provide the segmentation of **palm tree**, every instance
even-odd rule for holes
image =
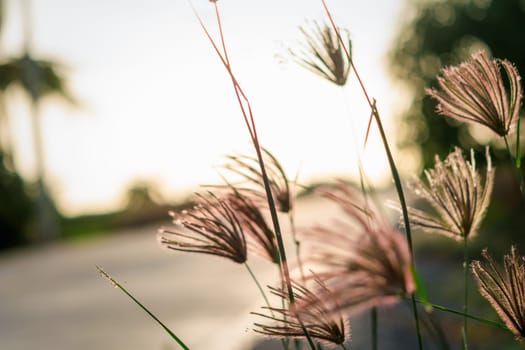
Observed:
[[[25,0],[23,4],[25,27],[25,34],[24,51],[20,57],[10,58],[0,62],[0,102],[5,101],[5,95],[8,90],[15,87],[25,92],[29,97],[31,106],[32,132],[37,179],[36,183],[37,189],[35,215],[36,213],[37,238],[41,240],[48,240],[57,236],[58,230],[56,212],[45,185],[45,170],[40,113],[40,104],[43,98],[53,94],[59,96],[69,103],[75,103],[74,99],[66,87],[65,80],[61,72],[61,66],[54,61],[34,59],[31,53],[31,32],[30,9],[30,0]],[[7,121],[4,112],[3,118],[4,129]]]

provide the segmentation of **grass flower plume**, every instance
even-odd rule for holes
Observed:
[[[438,101],[437,111],[441,114],[460,121],[477,123],[486,126],[501,136],[506,136],[517,119],[521,102],[522,92],[519,73],[513,64],[506,60],[496,59],[489,59],[484,51],[479,51],[472,55],[472,59],[457,66],[447,67],[442,70],[442,77],[437,77],[439,89],[426,89],[426,93]],[[509,87],[508,94],[500,70],[501,66],[505,71]]]
[[[308,23],[310,28],[302,26],[300,30],[304,36],[305,42],[297,49],[290,49],[289,51],[293,59],[302,66],[320,76],[337,85],[341,86],[345,85],[350,72],[351,64],[340,41],[336,32],[327,24],[320,25],[316,20]],[[342,37],[343,42],[348,43],[348,49],[351,50],[351,44],[350,35],[347,30],[339,29],[339,33]]]
[[[505,255],[503,262],[503,271],[498,267],[493,259],[488,253],[486,249],[482,252],[485,262],[475,261],[471,264],[472,271],[477,282],[481,293],[489,302],[511,332],[520,340],[525,340],[525,257],[518,255],[516,247],[512,246],[510,255]]]
[[[414,226],[429,232],[439,233],[457,240],[473,237],[477,232],[488,207],[493,186],[494,178],[494,170],[491,165],[491,160],[488,147],[486,149],[486,173],[484,182],[476,169],[474,153],[471,149],[471,161],[466,160],[461,149],[456,147],[443,162],[437,155],[434,168],[425,170],[426,183],[420,179],[416,179],[412,186],[416,195],[424,199],[434,208],[438,215],[436,216],[414,208],[409,208],[410,223]]]
[[[276,240],[275,235],[267,223],[260,207],[254,201],[234,189],[227,197],[227,201],[234,210],[247,240],[249,250],[260,256],[264,257],[274,263],[279,263],[279,253]]]
[[[263,182],[263,178],[258,160],[257,158],[246,155],[231,155],[226,157],[229,161],[224,168],[240,177],[241,182],[235,185],[237,191],[247,193],[259,203],[267,203],[266,194]],[[266,149],[262,148],[265,167],[271,191],[276,203],[277,209],[282,212],[289,212],[292,208],[293,203],[289,180],[283,168],[275,156]]]
[[[326,191],[324,195],[339,204],[352,222],[350,223],[339,221],[328,227],[315,227],[305,232],[305,243],[311,244],[311,253],[307,260],[316,269],[315,276],[323,281],[332,292],[328,293],[321,289],[317,291],[320,299],[334,307],[333,312],[341,312],[350,315],[374,306],[393,303],[414,292],[415,287],[411,271],[410,253],[405,237],[389,226],[371,205],[361,205],[356,201],[357,195],[343,183]]]
[[[227,258],[237,263],[244,263],[247,259],[247,245],[241,222],[236,215],[235,209],[226,199],[220,198],[209,191],[206,195],[198,194],[198,203],[193,209],[179,213],[171,213],[175,226],[171,228],[161,228],[159,232],[160,243],[170,249],[180,251],[209,254]]]
[[[315,292],[294,282],[293,286],[295,303],[288,308],[282,308],[264,307],[263,309],[270,311],[271,315],[253,312],[253,314],[273,322],[271,325],[260,323],[255,323],[255,331],[261,334],[278,337],[282,337],[305,338],[304,328],[312,338],[327,345],[338,345],[343,344],[350,339],[350,328],[348,323],[340,314],[334,315],[330,310],[335,308],[328,303],[333,302],[333,298],[326,301],[318,297]],[[287,291],[270,287],[272,293],[282,299],[289,300]],[[322,282],[316,280],[317,287],[329,294],[330,292]],[[298,309],[293,305],[297,305],[306,304],[310,306]]]

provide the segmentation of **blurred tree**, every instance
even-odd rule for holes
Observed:
[[[13,171],[6,167],[3,154],[0,149],[0,243],[0,250],[12,247],[26,242],[27,238],[27,232],[29,219],[31,214],[31,201],[26,191],[22,178]]]
[[[36,218],[36,238],[40,240],[48,240],[56,237],[58,233],[58,227],[57,212],[45,186],[45,175],[44,154],[39,110],[42,99],[47,96],[54,95],[61,97],[67,102],[74,103],[74,99],[67,89],[61,66],[55,62],[35,59],[30,53],[31,43],[31,31],[30,4],[29,0],[24,0],[23,5],[25,23],[25,34],[24,51],[20,57],[11,58],[0,61],[0,107],[6,102],[6,95],[11,88],[19,88],[29,96],[31,106],[32,128],[36,172],[37,176],[35,212]],[[12,145],[9,144],[9,140],[4,139],[4,147],[7,151],[7,165],[12,167]],[[7,136],[10,132],[6,129],[7,118],[4,108],[0,117],[4,132]]]
[[[484,144],[491,144],[494,162],[497,166],[494,194],[486,223],[501,235],[508,234],[514,242],[525,242],[523,235],[525,222],[525,217],[522,213],[525,207],[519,192],[515,173],[511,168],[501,139],[489,130],[458,122],[435,113],[436,101],[425,95],[424,88],[436,86],[436,78],[441,68],[448,65],[455,65],[469,58],[474,51],[484,48],[492,57],[505,58],[514,63],[522,76],[525,74],[525,47],[522,43],[525,30],[525,0],[407,0],[406,21],[400,28],[389,56],[392,74],[408,87],[410,98],[410,105],[398,121],[397,139],[400,151],[419,156],[423,167],[433,167],[435,154],[443,158],[457,145],[465,149],[472,148],[481,150]],[[501,238],[498,242],[492,241],[490,246],[499,245],[508,250],[508,241]]]
[[[495,148],[501,148],[500,144],[492,134],[435,114],[436,102],[424,94],[424,87],[436,86],[436,77],[442,67],[458,63],[468,58],[471,53],[479,49],[485,49],[494,57],[505,58],[516,64],[519,72],[525,75],[525,47],[522,43],[522,36],[525,29],[525,0],[426,0],[410,0],[407,4],[411,14],[398,33],[390,54],[391,70],[396,77],[407,85],[411,98],[411,104],[398,123],[398,139],[401,150],[416,151],[410,153],[421,154],[424,167],[433,166],[435,153],[443,157],[451,151],[453,145],[458,145],[464,148],[474,147],[480,143],[492,143]]]

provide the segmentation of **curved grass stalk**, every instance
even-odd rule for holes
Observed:
[[[192,8],[198,20],[200,25],[231,78],[235,94],[244,120],[249,132],[257,157],[261,170],[261,174],[268,202],[270,213],[279,250],[279,257],[281,269],[286,285],[291,304],[293,304],[294,299],[290,275],[279,221],[277,213],[276,206],[272,193],[267,173],[264,164],[261,147],[257,133],[254,117],[249,100],[237,80],[231,68],[225,43],[222,27],[222,23],[217,3],[216,1],[212,1],[215,9],[216,19],[219,29],[219,34],[222,48],[222,52],[218,47],[198,14],[192,5]],[[303,326],[306,337],[312,350],[315,350],[315,346],[305,327]]]
[[[261,285],[253,271],[246,262],[244,264],[249,274],[256,285],[265,302],[269,309],[272,315],[273,316],[275,315],[274,314],[272,310],[271,305],[264,290]],[[286,350],[288,349],[288,340],[286,339],[281,339],[281,342],[283,346],[283,349]]]
[[[331,24],[338,37],[345,52],[351,63],[351,67],[355,74],[359,84],[371,110],[371,118],[373,117],[378,127],[388,160],[395,185],[399,198],[404,220],[406,236],[411,255],[412,263],[415,269],[415,264],[413,252],[413,246],[406,202],[399,174],[392,155],[390,149],[382,124],[380,116],[376,106],[376,100],[370,98],[362,80],[358,72],[355,67],[353,60],[350,59],[350,54],[338,31],[337,27],[325,0],[321,0],[323,6]],[[415,294],[413,293],[411,297],[414,318],[416,325],[416,329],[419,349],[422,350],[423,348],[420,325],[417,307],[415,299]],[[369,122],[369,126],[370,128],[371,120]]]
[[[189,350],[189,347],[178,337],[162,322],[147,308],[130,293],[118,282],[113,278],[99,266],[96,267],[99,273],[104,277],[109,280],[114,287],[119,289],[123,292],[152,318],[170,335],[172,339],[174,339],[181,348],[185,350]]]
[[[378,318],[377,309],[375,306],[371,311],[371,319],[372,339],[372,350],[378,350],[378,336],[377,332],[378,328]]]
[[[468,317],[466,316],[468,313],[468,259],[468,255],[467,236],[465,236],[464,239],[463,249],[464,251],[464,290],[464,308],[463,327],[462,332],[463,346],[463,350],[468,350],[468,344],[467,329]]]
[[[454,314],[465,317],[469,319],[477,321],[493,327],[501,329],[506,331],[511,332],[506,325],[498,322],[489,320],[476,316],[459,311],[451,308],[436,304],[426,301],[424,302],[420,300],[416,299],[417,303],[424,304],[428,304],[434,309],[445,312]]]
[[[516,154],[514,162],[513,160],[514,156],[513,156],[509,146],[508,139],[506,135],[503,137],[508,155],[513,167],[515,170],[519,184],[522,197],[525,201],[525,183],[522,172],[521,165],[521,153],[519,148],[520,146],[520,138],[518,133],[517,137]],[[519,134],[519,126],[520,124],[518,119],[518,123],[517,131]]]

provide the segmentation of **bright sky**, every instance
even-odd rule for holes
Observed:
[[[200,184],[218,181],[216,166],[222,163],[226,154],[251,152],[252,148],[227,75],[204,35],[186,0],[128,0],[124,1],[84,0],[32,0],[33,51],[34,57],[56,59],[68,67],[69,87],[83,104],[78,110],[50,100],[41,107],[47,182],[62,211],[69,215],[113,209],[122,204],[126,188],[136,180],[148,180],[159,186],[160,192],[166,199],[184,195]],[[361,145],[369,110],[352,74],[350,85],[343,91],[291,62],[282,62],[282,54],[301,38],[297,28],[307,19],[325,20],[320,0],[268,0],[264,1],[220,0],[219,4],[233,68],[252,104],[261,140],[282,162],[292,178],[298,170],[303,182],[335,175],[356,174],[354,141]],[[391,43],[401,11],[401,1],[385,0],[357,1],[328,0],[339,25],[349,29],[353,39],[354,61],[371,95],[377,98],[379,107],[386,122],[397,109],[400,92],[388,81],[385,54]],[[9,107],[9,118],[16,140],[16,165],[28,179],[34,177],[29,115],[19,95]],[[2,50],[6,56],[19,54],[22,40],[20,0],[6,1],[6,19],[2,41]],[[365,166],[371,178],[384,178],[387,165],[377,133],[373,133],[367,149]],[[212,4],[205,0],[193,0],[194,4],[212,33],[217,33]]]

